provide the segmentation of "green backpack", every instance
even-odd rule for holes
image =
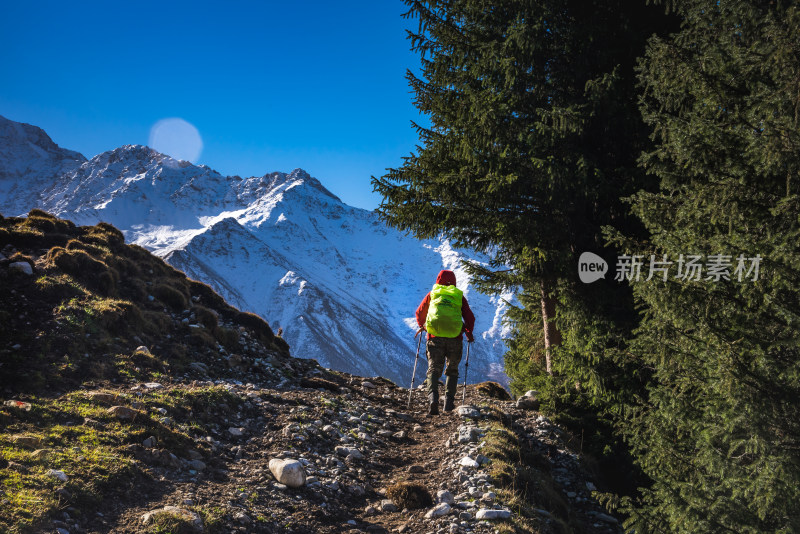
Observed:
[[[453,285],[443,285],[435,284],[430,292],[431,300],[427,315],[425,326],[427,332],[436,337],[454,338],[459,336],[462,331],[462,302],[463,292]]]

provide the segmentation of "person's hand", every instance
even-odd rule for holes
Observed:
[[[465,331],[468,342],[470,343],[474,342],[474,338],[473,334],[469,331]]]

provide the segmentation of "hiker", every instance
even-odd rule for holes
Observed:
[[[466,334],[468,342],[474,342],[473,331],[475,318],[462,291],[456,288],[456,276],[451,270],[442,270],[437,277],[436,283],[422,301],[416,311],[416,318],[419,329],[427,331],[426,353],[428,364],[426,387],[428,393],[429,407],[428,416],[438,415],[439,394],[438,383],[446,363],[445,401],[444,412],[453,411],[458,378],[458,366],[462,357],[462,333]]]

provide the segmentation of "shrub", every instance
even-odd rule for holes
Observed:
[[[168,284],[160,284],[153,288],[152,294],[162,302],[175,310],[185,310],[187,306],[187,299],[183,293],[174,287]]]
[[[94,288],[108,296],[113,295],[116,290],[116,285],[119,279],[119,275],[113,268],[109,268],[107,264],[94,258],[84,250],[68,250],[61,247],[54,247],[47,252],[46,263],[54,265],[66,273],[71,275],[89,287]]]
[[[217,313],[210,309],[196,304],[192,309],[199,323],[203,324],[208,330],[214,330],[218,324],[218,318]]]
[[[124,245],[124,236],[120,230],[107,223],[101,222],[94,226],[82,228],[83,232],[82,241],[107,247],[114,252],[120,251]]]
[[[257,315],[249,312],[240,312],[236,317],[236,322],[245,327],[253,331],[261,341],[268,344],[272,343],[275,338],[274,333],[266,321]]]
[[[199,297],[198,302],[206,306],[222,312],[230,311],[231,308],[220,295],[215,292],[208,284],[194,280],[189,280],[189,287],[192,297]]]
[[[487,381],[476,385],[475,388],[480,395],[491,398],[501,400],[510,400],[511,398],[509,394],[499,383],[491,381]]]
[[[405,482],[399,482],[387,488],[386,494],[398,508],[402,509],[406,508],[410,510],[430,507],[433,503],[432,495],[423,485]]]
[[[55,216],[49,213],[44,211],[37,208],[29,210],[28,217],[35,217],[48,219],[53,220],[59,220]]]

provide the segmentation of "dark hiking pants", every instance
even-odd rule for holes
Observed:
[[[428,394],[438,390],[438,382],[446,365],[445,373],[446,377],[445,389],[446,395],[455,395],[457,387],[458,375],[458,366],[462,357],[462,339],[455,338],[432,337],[427,340],[426,349],[428,364],[426,387]]]

